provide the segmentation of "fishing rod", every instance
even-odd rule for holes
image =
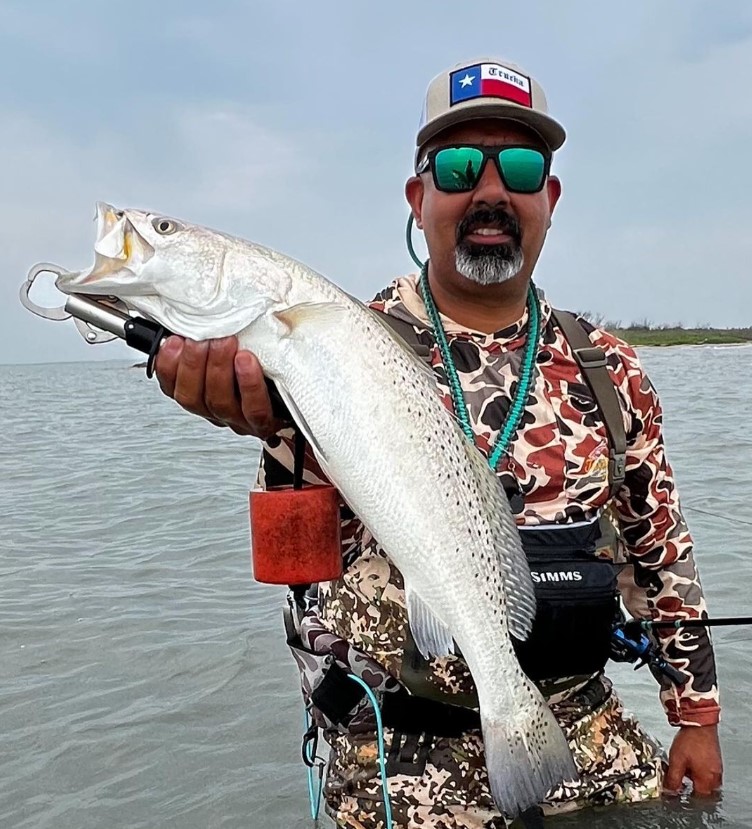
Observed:
[[[640,626],[645,630],[690,628],[705,627],[714,627],[744,625],[752,624],[752,617],[717,617],[719,618],[697,619],[683,619],[671,621],[651,621],[643,620],[639,622]]]
[[[633,619],[616,624],[613,629],[611,640],[611,657],[614,661],[636,663],[635,671],[647,664],[655,674],[662,674],[676,684],[683,684],[689,679],[686,675],[671,665],[667,661],[658,651],[654,643],[646,633],[651,631],[747,625],[752,624],[752,617],[719,617],[702,619],[680,619],[668,621],[656,621]]]

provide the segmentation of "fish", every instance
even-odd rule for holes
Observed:
[[[524,641],[532,627],[536,605],[528,564],[508,501],[495,473],[441,400],[433,371],[371,309],[316,271],[276,250],[206,227],[143,210],[121,209],[99,202],[93,265],[85,270],[60,273],[55,284],[63,293],[109,296],[178,335],[198,341],[236,335],[239,347],[255,354],[311,446],[322,470],[402,574],[409,627],[420,652],[427,658],[459,654],[466,661],[476,687],[491,794],[500,810],[512,817],[540,803],[552,787],[578,778],[568,741],[538,689],[519,667],[511,637]]]

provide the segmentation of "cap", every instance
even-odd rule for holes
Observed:
[[[429,140],[446,128],[467,121],[490,118],[501,118],[518,122],[536,131],[553,153],[564,143],[566,133],[562,126],[548,114],[546,97],[540,85],[520,67],[506,60],[495,58],[480,58],[458,64],[435,77],[428,86],[416,141],[418,150]]]

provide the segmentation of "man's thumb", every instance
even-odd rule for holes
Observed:
[[[663,786],[665,792],[673,794],[679,794],[683,787],[683,781],[686,769],[686,763],[682,757],[670,756],[668,769],[665,776]]]

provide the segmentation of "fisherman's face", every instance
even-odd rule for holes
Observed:
[[[405,191],[417,225],[423,230],[432,266],[436,273],[455,273],[480,285],[497,284],[511,279],[528,280],[539,257],[561,188],[557,177],[548,176],[540,191],[532,193],[516,193],[507,190],[494,163],[487,161],[475,188],[467,192],[450,193],[437,189],[430,169],[408,180]],[[432,148],[470,144],[498,147],[505,145],[525,145],[549,153],[539,136],[521,125],[500,120],[489,120],[468,123],[444,130],[424,147],[420,159]]]

